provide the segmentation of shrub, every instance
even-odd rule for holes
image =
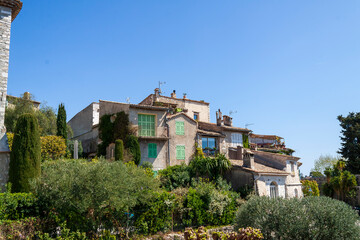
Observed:
[[[356,212],[352,210],[350,206],[345,203],[326,197],[308,197],[301,199],[296,198],[288,199],[279,198],[273,199],[266,197],[253,197],[239,208],[235,221],[235,228],[250,226],[256,228],[260,228],[266,239],[355,239],[359,239],[360,233],[360,227],[357,223],[358,219]]]
[[[169,193],[165,191],[161,192],[155,192],[150,200],[140,206],[136,209],[136,213],[135,217],[136,217],[135,225],[141,232],[146,234],[151,233],[155,233],[159,231],[169,230],[172,229],[172,213],[174,209],[175,198],[174,194]]]
[[[16,220],[0,220],[0,239],[8,240],[19,239],[33,239],[36,234],[37,231],[39,226],[38,221],[36,218],[24,218],[26,219]]]
[[[190,188],[184,202],[184,206],[185,212],[183,218],[183,224],[187,226],[199,226],[204,224],[215,225],[224,225],[232,223],[238,206],[236,200],[240,197],[237,193],[229,191],[230,186],[225,186],[225,189],[222,189],[214,183],[201,180],[195,186]]]
[[[161,186],[167,190],[170,191],[179,187],[189,187],[191,183],[191,171],[190,167],[185,164],[180,164],[182,165],[177,165],[168,167],[165,169],[159,171],[160,180],[161,182]]]
[[[41,165],[41,152],[40,139],[37,119],[31,114],[25,114],[20,116],[17,122],[14,135],[13,146],[11,154],[9,170],[9,180],[12,184],[12,192],[29,192],[30,188],[30,184],[29,181],[40,176],[41,170],[40,163]]]
[[[11,152],[12,148],[12,147],[14,135],[13,133],[8,132],[5,134],[7,135],[8,143],[8,145]]]
[[[314,180],[303,180],[301,181],[302,185],[302,189],[305,197],[306,196],[320,196],[320,193],[317,182]]]
[[[204,158],[199,156],[195,156],[190,163],[190,167],[192,170],[193,174],[199,177],[204,177],[212,179],[215,179],[222,176],[223,174],[231,168],[231,164],[229,160],[223,154],[219,154],[215,157],[206,157]]]
[[[0,193],[0,220],[18,220],[27,217],[35,216],[37,209],[37,201],[34,195],[30,193],[10,193],[10,190],[4,193]]]
[[[46,137],[41,137],[41,156],[43,160],[48,160],[50,159],[55,160],[64,157],[66,153],[66,146],[65,139],[59,136],[44,136]]]
[[[133,160],[136,165],[140,165],[139,164],[141,160],[141,154],[140,145],[136,136],[130,135],[126,137],[125,146],[129,151],[132,156]]]
[[[64,140],[65,138],[65,146],[66,148],[67,134],[67,128],[66,117],[67,119],[65,107],[63,103],[62,102],[59,106],[58,110],[57,121],[57,134],[55,135],[62,137]]]
[[[119,139],[115,141],[115,160],[118,161],[123,161],[124,159],[124,148],[123,141],[120,139]]]
[[[106,229],[117,229],[126,226],[127,216],[125,213],[130,213],[136,205],[148,202],[152,197],[151,192],[159,190],[157,180],[147,175],[144,170],[132,165],[126,165],[121,162],[109,162],[101,161],[89,163],[81,160],[72,160],[68,161],[61,160],[54,162],[45,162],[43,165],[42,177],[34,183],[34,191],[46,216],[54,212],[57,219],[61,222],[67,221],[71,230],[80,230],[88,233],[89,235],[96,234],[99,228]]]

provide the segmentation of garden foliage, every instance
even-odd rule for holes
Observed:
[[[303,180],[301,181],[302,185],[302,188],[304,196],[320,196],[320,193],[318,185],[316,181],[314,180]]]
[[[190,187],[192,175],[191,177],[191,168],[185,164],[180,164],[182,165],[177,165],[168,167],[165,169],[159,171],[159,173],[161,184],[167,191],[171,191],[179,187]]]
[[[64,138],[59,136],[43,136],[45,137],[41,137],[41,156],[43,160],[55,160],[64,157],[66,153],[66,143]]]
[[[39,177],[41,172],[41,147],[40,138],[37,119],[31,114],[25,114],[20,116],[17,122],[14,135],[12,152],[11,153],[11,160],[9,166],[9,181],[12,185],[12,192],[30,192],[30,181],[35,178]]]
[[[360,227],[358,224],[358,218],[357,214],[350,206],[343,202],[325,197],[308,197],[300,199],[296,198],[288,199],[279,198],[273,199],[266,197],[254,197],[242,205],[237,213],[235,221],[235,227],[237,228],[250,226],[255,228],[259,228],[264,235],[265,239],[317,239],[321,240],[334,239],[360,239]]]
[[[115,160],[118,161],[123,161],[124,159],[124,147],[123,140],[119,139],[115,141]]]
[[[71,230],[81,230],[93,236],[97,234],[99,228],[112,229],[116,229],[126,226],[129,215],[137,205],[146,203],[152,198],[152,194],[158,190],[158,181],[152,177],[147,175],[144,170],[130,164],[126,165],[121,162],[111,162],[99,161],[94,163],[81,160],[60,160],[55,162],[47,162],[43,163],[43,174],[34,184],[34,191],[46,216],[55,215],[57,220],[61,222],[67,221]]]
[[[66,112],[64,104],[61,103],[59,106],[58,110],[57,121],[57,134],[55,135],[62,137],[64,140],[65,138],[65,145],[66,147],[67,135],[67,125],[66,121],[67,115],[66,117]]]
[[[139,165],[141,160],[141,154],[140,145],[137,137],[133,135],[128,135],[125,142],[125,148],[127,148],[132,157],[133,162],[137,165]]]

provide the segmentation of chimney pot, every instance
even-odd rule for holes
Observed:
[[[172,91],[171,96],[172,98],[176,98],[176,91],[174,89],[173,92]]]

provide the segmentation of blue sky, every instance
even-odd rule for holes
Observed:
[[[248,123],[255,124],[248,127],[257,134],[276,134],[285,138],[287,146],[296,149],[296,155],[302,158],[302,172],[307,175],[314,162],[322,153],[335,155],[340,145],[340,129],[336,116],[360,109],[360,88],[360,1],[277,1],[248,1],[186,0],[180,1],[138,0],[23,0],[24,8],[13,23],[11,45],[8,93],[17,96],[26,91],[31,92],[37,100],[42,101],[55,108],[62,102],[67,106],[68,119],[92,102],[100,99],[124,102],[129,96],[132,103],[138,103],[155,89],[160,81],[166,81],[163,90],[166,96],[175,88],[178,94],[187,93],[189,98],[210,102],[212,122],[219,107],[225,114],[233,111],[234,124],[241,127]]]

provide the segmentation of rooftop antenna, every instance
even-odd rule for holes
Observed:
[[[130,104],[130,97],[127,97],[126,100],[127,103]]]
[[[229,115],[229,116],[233,116],[232,115],[237,113],[237,111],[234,111],[230,110]]]
[[[160,81],[158,82],[159,86],[159,93],[161,94],[162,93],[161,88],[162,85],[166,84],[166,82],[162,82]]]
[[[247,128],[247,127],[255,124],[251,123],[247,123],[246,125],[245,123],[245,128]]]

